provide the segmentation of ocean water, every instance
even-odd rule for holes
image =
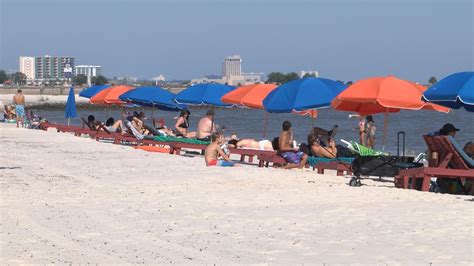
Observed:
[[[358,130],[354,129],[358,123],[358,117],[349,118],[350,113],[335,111],[331,109],[325,109],[319,110],[318,117],[313,120],[309,117],[292,114],[269,114],[262,110],[258,110],[239,108],[216,109],[215,121],[219,125],[224,126],[226,135],[236,132],[239,138],[272,139],[280,134],[282,122],[286,120],[291,121],[297,143],[306,142],[307,136],[311,129],[312,125],[330,129],[337,124],[339,128],[335,139],[338,144],[342,144],[340,139],[358,141]],[[463,145],[468,141],[474,141],[474,113],[470,113],[463,110],[455,110],[447,114],[430,111],[403,111],[388,115],[387,132],[385,150],[395,155],[397,151],[397,134],[401,131],[405,132],[405,144],[406,154],[413,155],[426,150],[426,146],[421,135],[440,129],[444,123],[451,123],[461,130],[456,137],[459,143]],[[85,118],[92,113],[97,119],[103,121],[112,115],[115,119],[121,118],[121,110],[117,108],[89,108],[85,106],[78,109],[78,118],[72,119],[71,124],[76,125],[82,125],[81,116]],[[62,123],[68,123],[64,116],[64,109],[59,107],[54,108],[37,106],[33,109],[35,113],[51,122]],[[125,109],[130,112],[135,111],[144,111],[148,119],[151,123],[151,116],[164,119],[168,127],[173,127],[178,112],[159,111],[148,108]],[[375,124],[377,128],[376,137],[376,149],[382,150],[382,144],[384,124],[384,114],[374,115]],[[191,113],[190,122],[190,130],[195,131],[200,117],[205,114],[207,108],[198,107],[190,109]],[[265,138],[263,134],[265,122],[267,127]]]

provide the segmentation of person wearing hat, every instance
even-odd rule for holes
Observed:
[[[450,136],[455,137],[456,133],[457,132],[461,130],[459,129],[458,129],[452,124],[448,123],[444,125],[443,126],[439,131],[438,131],[433,134],[433,135],[438,136]]]
[[[211,133],[216,131],[216,125],[213,121],[214,117],[215,114],[213,110],[208,110],[203,118],[201,118],[198,124],[196,138],[199,140],[209,142],[211,139]]]

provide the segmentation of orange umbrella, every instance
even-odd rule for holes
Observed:
[[[356,112],[362,115],[367,115],[379,113],[391,113],[398,112],[403,109],[406,110],[418,110],[425,109],[448,113],[450,109],[437,105],[425,102],[421,100],[423,92],[428,88],[418,84],[391,76],[386,77],[378,77],[370,78],[356,82],[341,93],[333,100],[331,104],[334,109],[344,111],[349,111]]]
[[[358,81],[339,94],[331,103],[332,107],[337,110],[356,112],[362,115],[367,115],[379,113],[385,113],[384,124],[383,149],[385,148],[385,144],[387,132],[388,117],[387,114],[398,112],[403,109],[406,110],[419,110],[423,109],[430,110],[434,110],[447,113],[451,109],[422,101],[422,94],[427,88],[421,85],[392,76],[385,77],[376,77]]]
[[[235,104],[242,105],[247,107],[254,108],[263,109],[263,99],[272,91],[278,86],[274,84],[253,84],[251,85],[242,86],[224,95],[221,99],[224,103]]]
[[[128,91],[135,88],[133,86],[121,85],[119,86],[113,86],[103,90],[91,98],[90,99],[90,103],[95,104],[124,104],[127,103],[119,99],[119,96]]]

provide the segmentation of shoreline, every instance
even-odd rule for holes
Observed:
[[[180,156],[140,151],[127,146],[115,145],[53,131],[17,129],[12,125],[0,123],[0,138],[4,151],[16,150],[0,158],[0,176],[2,187],[2,230],[1,235],[2,263],[240,263],[407,263],[470,264],[473,260],[473,196],[446,195],[393,188],[393,182],[383,182],[367,179],[362,187],[355,188],[347,186],[348,178],[335,176],[335,173],[320,175],[310,170],[265,169],[244,165],[233,168],[205,167],[202,156]]]

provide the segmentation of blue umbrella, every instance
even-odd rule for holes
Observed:
[[[101,91],[111,86],[109,85],[95,85],[85,89],[79,93],[79,96],[87,98],[91,98]]]
[[[177,104],[174,97],[174,94],[160,87],[156,86],[147,86],[145,87],[139,87],[133,90],[131,90],[119,96],[121,100],[130,102],[144,106],[150,106],[155,107],[162,110],[167,110],[171,111],[178,110],[185,108],[187,106]]]
[[[425,101],[455,109],[463,107],[470,112],[474,112],[474,72],[458,72],[450,75],[441,80],[425,91],[422,97]]]
[[[71,87],[69,93],[66,104],[65,109],[65,116],[68,120],[68,126],[70,123],[70,118],[74,118],[77,117],[76,105],[75,100],[74,90],[73,87]]]
[[[316,109],[330,107],[332,100],[347,87],[343,84],[329,79],[309,77],[309,78],[300,79],[291,81],[280,86],[271,92],[269,94],[263,101],[264,108],[269,112],[274,113],[290,113],[294,111],[302,111],[310,109]]]
[[[230,107],[234,105],[223,103],[221,100],[222,96],[235,89],[236,87],[221,84],[213,83],[209,83],[207,84],[199,84],[191,86],[181,92],[175,96],[177,102],[180,103],[195,105],[208,105],[222,107]]]

